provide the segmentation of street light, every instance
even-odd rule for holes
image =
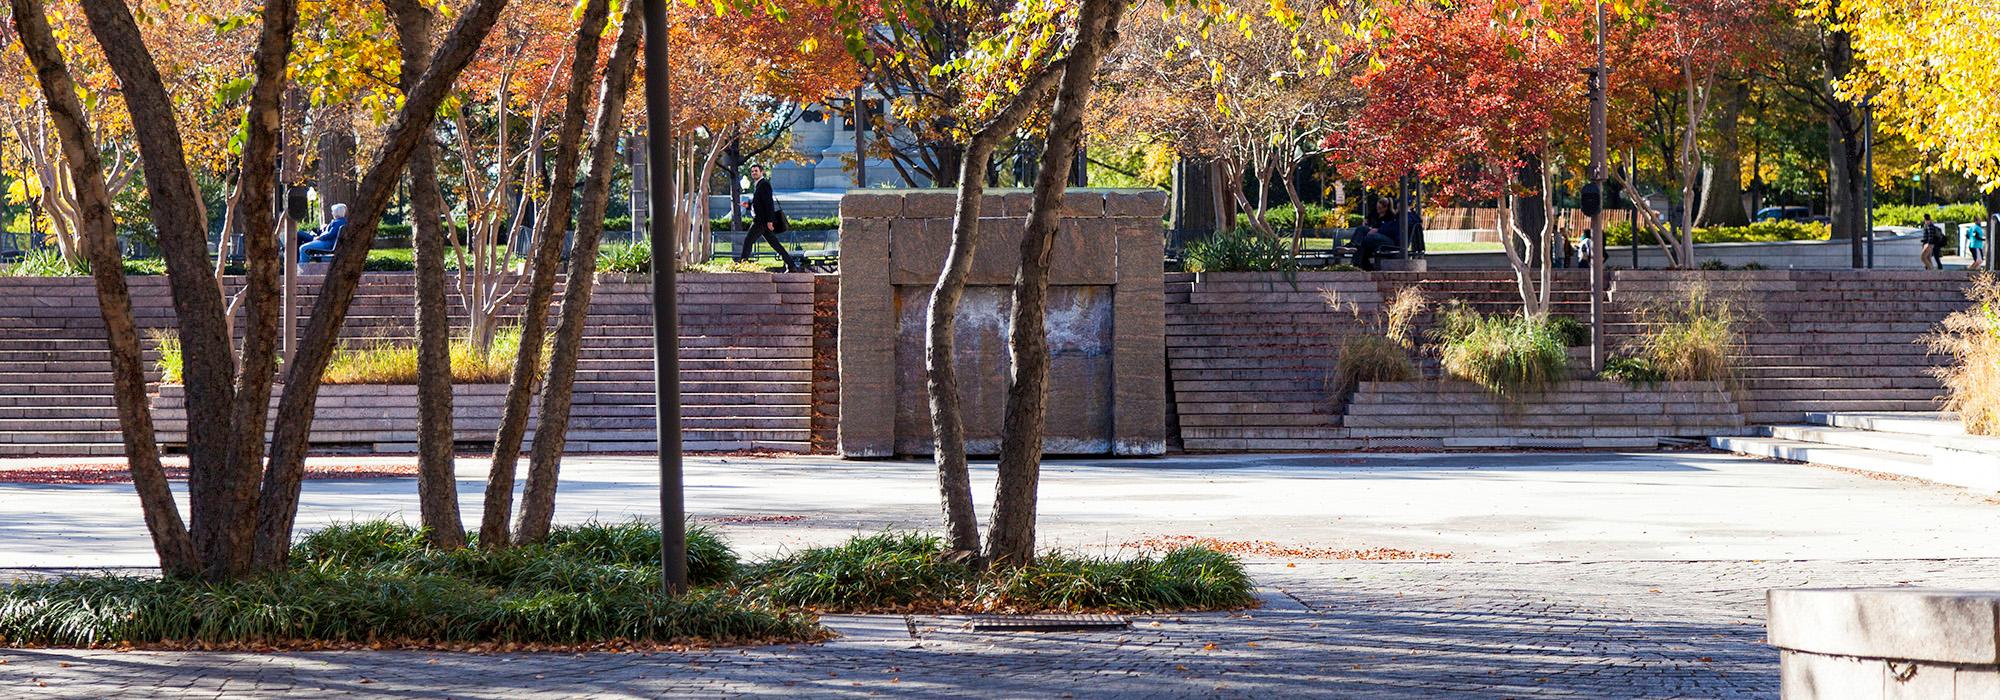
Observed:
[[[1603,312],[1605,304],[1606,274],[1605,270],[1603,197],[1607,176],[1607,92],[1608,72],[1606,67],[1604,39],[1605,11],[1601,0],[1596,3],[1595,67],[1589,69],[1590,85],[1591,166],[1589,176],[1599,202],[1589,213],[1591,218],[1590,245],[1590,296],[1591,366],[1594,374],[1604,371],[1606,355]],[[1636,251],[1636,236],[1633,242]]]
[[[672,145],[667,48],[667,0],[644,0],[645,57],[646,63],[644,90],[647,110],[650,217],[648,222],[651,254],[656,396],[657,449],[660,478],[661,556],[663,589],[669,595],[678,595],[688,589],[683,488],[677,305],[674,219],[676,170]]]

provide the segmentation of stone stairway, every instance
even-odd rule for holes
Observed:
[[[1831,412],[1807,414],[1805,423],[1757,427],[1749,437],[1716,437],[1709,440],[1713,448],[1747,455],[1912,477],[1966,488],[1983,493],[2000,492],[2000,438],[1967,435],[1954,415],[1934,412]]]
[[[1809,413],[1933,411],[1940,409],[1941,386],[1929,371],[1944,358],[1930,355],[1921,340],[1944,316],[1967,306],[1963,272],[1879,271],[1778,271],[1716,274],[1709,283],[1714,292],[1738,300],[1744,312],[1742,342],[1734,351],[1738,384],[1746,419],[1753,424],[1796,424]],[[1668,294],[1677,283],[1663,273],[1621,272],[1613,291],[1614,302],[1626,307]],[[1642,326],[1636,322],[1614,334],[1636,333]]]
[[[1374,283],[1363,273],[1302,272],[1289,279],[1277,273],[1251,279],[1235,274],[1226,281],[1198,281],[1194,274],[1169,275],[1167,287],[1167,361],[1182,448],[1188,451],[1269,451],[1334,449],[1345,435],[1325,386],[1344,336],[1357,330],[1353,316],[1331,309],[1321,293],[1330,289],[1361,306],[1364,314],[1372,314],[1382,301]]]
[[[757,449],[800,452],[810,451],[812,276],[804,274],[682,274],[679,279],[683,447],[694,452]],[[594,291],[578,368],[567,452],[648,452],[656,450],[650,280],[640,276],[600,275]],[[342,335],[350,342],[377,340],[407,343],[414,333],[409,300],[414,296],[413,276],[376,274],[357,293]],[[527,290],[524,284],[503,309],[503,325],[517,319]],[[455,295],[448,306],[455,328],[467,323],[467,314]],[[552,309],[550,323],[552,333],[558,310]]]
[[[122,455],[122,433],[115,410],[106,333],[89,279],[78,279],[73,283],[42,278],[0,278],[0,298],[10,300],[0,315],[7,319],[0,331],[0,457]],[[150,293],[149,285],[134,284],[134,295]],[[139,314],[141,326],[147,325],[146,314]]]
[[[759,449],[805,452],[811,448],[812,276],[803,274],[681,275],[681,314],[684,447],[696,451]],[[10,322],[0,329],[0,456],[118,455],[122,451],[114,407],[104,332],[89,279],[0,278],[0,295],[21,300],[11,311],[0,311]],[[644,278],[607,275],[600,278],[586,330],[567,449],[572,452],[649,451],[655,450],[653,368],[650,282]],[[412,275],[371,273],[357,292],[342,334],[345,342],[408,342],[413,336]],[[173,318],[164,278],[130,278],[141,328],[168,326]],[[309,276],[301,282],[301,317],[309,313],[320,284]],[[455,326],[463,327],[466,315],[455,298],[450,304]],[[517,318],[525,287],[504,310],[507,317]]]

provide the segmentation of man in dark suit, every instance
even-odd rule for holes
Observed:
[[[779,219],[771,186],[761,165],[750,165],[750,176],[754,182],[750,202],[752,222],[743,242],[736,252],[736,261],[743,261],[748,259],[756,242],[761,238],[767,242],[785,264],[787,271],[793,268],[791,257],[780,243],[775,228]]]

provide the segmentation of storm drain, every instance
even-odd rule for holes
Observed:
[[[1071,615],[1042,614],[1038,615],[985,615],[973,616],[966,625],[970,630],[980,632],[1039,632],[1094,631],[1126,628],[1130,626],[1129,619],[1112,615]]]

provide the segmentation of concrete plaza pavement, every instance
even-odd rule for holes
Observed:
[[[1096,553],[1165,534],[1343,549],[1387,548],[1448,554],[1456,561],[1849,559],[2000,557],[2000,541],[1988,536],[2000,508],[1955,489],[1706,452],[1614,453],[1528,453],[1184,456],[1150,460],[1054,460],[1044,466],[1039,531],[1043,545]],[[687,464],[687,511],[717,528],[742,552],[755,556],[886,529],[939,529],[934,471],[928,462],[845,461],[826,457],[690,457]],[[147,566],[155,563],[130,484],[45,486],[0,483],[0,567]],[[558,496],[559,521],[657,519],[657,471],[652,456],[566,459]],[[383,517],[416,518],[412,479],[308,480],[304,488],[299,527],[309,529],[340,521]],[[461,459],[461,502],[468,526],[476,526],[485,474],[484,460]],[[993,472],[990,462],[974,466],[975,493],[982,513],[989,507]],[[344,465],[383,458],[324,458]]]
[[[1084,634],[975,634],[945,617],[830,617],[841,638],[825,644],[653,654],[458,654],[431,652],[322,652],[267,655],[50,650],[0,650],[0,697],[680,697],[734,696],[1081,697],[1776,697],[1776,653],[1762,642],[1763,591],[1771,587],[1909,585],[1991,588],[2000,579],[1999,504],[1952,488],[1702,452],[1634,454],[1260,455],[1051,463],[1044,471],[1041,530],[1045,545],[1112,552],[1145,538],[1180,535],[1273,543],[1247,555],[1266,605],[1253,611],[1137,617],[1132,630]],[[703,458],[689,460],[689,507],[752,557],[885,528],[935,529],[935,488],[928,462],[842,462],[828,458]],[[145,565],[151,561],[128,486],[0,486],[0,567]],[[656,503],[650,457],[570,459],[558,508],[563,520],[646,518]],[[411,480],[308,482],[303,525],[414,512]],[[1335,561],[1285,552],[1310,548],[1403,550],[1451,555],[1443,560]],[[468,460],[464,503],[475,508],[482,472]],[[974,474],[983,509],[993,473],[984,466]]]

